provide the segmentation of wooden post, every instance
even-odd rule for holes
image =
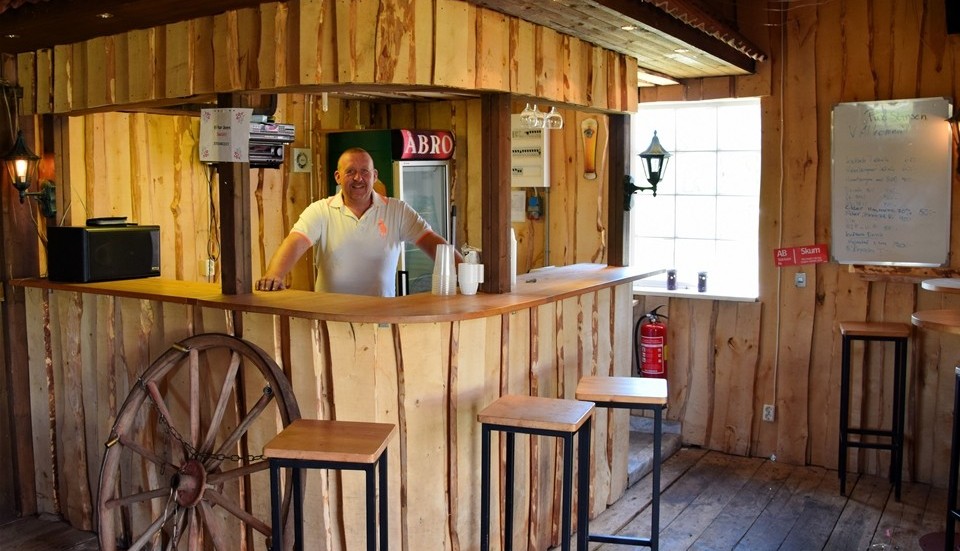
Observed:
[[[3,299],[0,308],[2,315],[3,375],[0,379],[0,456],[9,459],[0,463],[0,519],[18,511],[21,515],[31,515],[37,512],[34,459],[26,330],[25,295],[23,288],[9,285],[12,279],[39,276],[39,246],[36,228],[29,211],[36,208],[32,200],[21,204],[4,166],[0,180],[0,257]],[[13,145],[9,130],[18,124],[7,116],[8,110],[0,110],[0,154],[6,153]],[[36,116],[22,119],[20,127],[30,148],[38,152]],[[18,101],[13,90],[5,87],[1,90],[8,95],[8,101]]]
[[[222,293],[231,295],[252,293],[251,231],[249,221],[249,215],[251,207],[250,172],[249,163],[221,163],[216,164],[220,190],[221,235],[222,251]],[[217,105],[221,108],[240,107],[242,96],[238,94],[217,94]]]
[[[609,210],[608,214],[609,224],[608,264],[612,266],[628,266],[630,262],[630,247],[631,241],[630,212],[624,209],[629,203],[624,194],[623,182],[625,175],[630,174],[631,144],[630,115],[620,114],[609,114],[609,129],[608,198]]]
[[[482,234],[481,243],[486,273],[482,287],[483,291],[489,293],[505,293],[511,291],[510,236],[510,96],[506,94],[484,94],[481,99],[481,117],[484,122],[481,132],[482,170],[481,182]]]

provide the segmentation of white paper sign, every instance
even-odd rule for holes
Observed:
[[[253,109],[249,108],[214,108],[201,110],[200,127],[199,156],[201,162],[249,162],[249,145],[250,123]]]

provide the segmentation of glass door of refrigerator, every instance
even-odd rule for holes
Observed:
[[[420,214],[433,230],[445,239],[449,239],[450,208],[449,193],[449,161],[394,161],[394,181],[398,198],[404,201]],[[433,261],[413,243],[405,243],[399,269],[408,272],[408,293],[430,292],[432,283]]]

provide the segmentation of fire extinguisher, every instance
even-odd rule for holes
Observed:
[[[660,305],[646,314],[637,322],[639,333],[639,346],[635,346],[635,353],[642,376],[648,377],[667,378],[667,373],[666,347],[667,343],[667,327],[662,320],[668,317],[657,312],[664,305]]]

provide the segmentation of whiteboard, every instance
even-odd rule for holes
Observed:
[[[952,135],[948,120],[952,110],[950,101],[944,97],[885,101],[844,103],[835,105],[832,112],[831,254],[838,263],[915,266],[942,266],[949,260]]]

